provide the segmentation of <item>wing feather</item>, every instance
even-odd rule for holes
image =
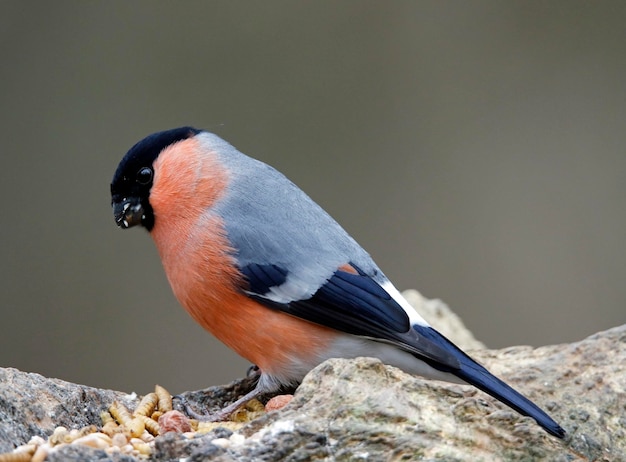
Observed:
[[[246,294],[268,307],[350,334],[356,335],[396,345],[400,348],[423,359],[436,362],[450,369],[457,369],[461,366],[455,356],[412,328],[408,314],[381,286],[378,282],[354,265],[356,273],[338,269],[311,297],[285,302],[270,299],[271,290],[289,282],[290,275],[287,270],[276,265],[249,264],[241,269],[247,280]]]

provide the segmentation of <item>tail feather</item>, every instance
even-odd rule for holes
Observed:
[[[453,373],[458,377],[487,393],[507,405],[521,414],[531,417],[542,427],[549,433],[562,439],[565,435],[565,430],[544,411],[534,403],[501,380],[494,376],[483,367],[476,363],[471,358],[467,357],[467,359],[461,361],[462,366],[461,370]]]
[[[451,373],[466,382],[476,387],[497,399],[521,414],[533,418],[545,431],[559,438],[564,438],[566,431],[544,411],[531,401],[501,380],[496,377],[448,340],[432,328],[426,328],[419,326],[414,326],[419,333],[443,346],[456,357],[461,365],[460,369],[453,370],[430,362],[431,366],[443,371]]]

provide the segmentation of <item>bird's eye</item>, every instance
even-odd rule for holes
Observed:
[[[149,184],[152,180],[153,176],[153,172],[151,168],[147,167],[142,167],[137,173],[136,177],[136,181],[140,184],[145,185]]]

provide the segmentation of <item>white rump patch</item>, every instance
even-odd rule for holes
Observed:
[[[431,327],[417,312],[408,302],[388,279],[381,285],[384,290],[400,305],[407,314],[409,318],[411,325],[416,324],[425,327]]]

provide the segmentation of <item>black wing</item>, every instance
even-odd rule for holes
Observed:
[[[454,370],[459,369],[460,365],[455,356],[412,328],[408,315],[404,310],[377,282],[354,265],[350,265],[357,273],[338,270],[309,298],[282,303],[271,300],[264,295],[269,292],[271,287],[281,286],[287,280],[289,271],[276,265],[249,264],[240,269],[246,278],[248,283],[246,294],[269,307],[309,321],[347,333],[393,344],[406,351],[420,358],[435,362],[440,366]]]

